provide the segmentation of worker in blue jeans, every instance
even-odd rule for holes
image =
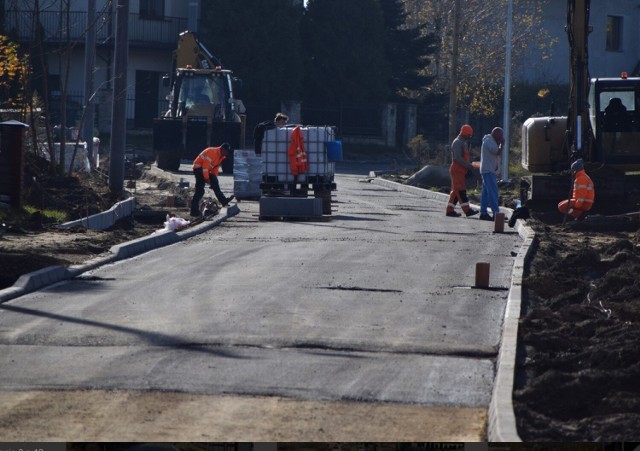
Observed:
[[[482,179],[482,188],[480,208],[480,220],[493,221],[496,213],[499,213],[499,197],[497,177],[500,170],[500,165],[501,157],[504,145],[504,134],[503,129],[499,127],[495,127],[490,134],[485,135],[482,140],[481,153],[480,171]],[[488,207],[491,208],[493,215],[488,215]]]

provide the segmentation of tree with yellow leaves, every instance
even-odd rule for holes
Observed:
[[[7,36],[0,35],[0,109],[4,109],[17,110],[23,112],[25,111],[25,97],[26,89],[29,73],[28,56],[20,54],[18,45],[10,40]],[[24,117],[18,118],[24,120]]]
[[[459,29],[454,32],[455,18],[452,0],[404,0],[408,15],[416,23],[427,23],[430,31],[440,37],[440,48],[434,59],[434,64],[424,69],[436,78],[432,89],[441,92],[449,92],[452,68],[456,69],[454,90],[457,108],[479,115],[492,116],[501,104],[504,91],[505,57],[507,10],[507,0],[467,0],[456,2],[460,5],[459,16]],[[556,41],[548,36],[542,25],[543,9],[550,0],[513,0],[513,34],[511,40],[512,68],[517,69],[528,55],[531,49],[536,48],[544,55],[548,55]]]

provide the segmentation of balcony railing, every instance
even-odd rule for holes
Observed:
[[[129,44],[138,45],[168,45],[175,46],[179,33],[185,30],[187,25],[187,19],[178,17],[146,18],[137,14],[129,14]],[[52,44],[70,41],[84,41],[87,28],[87,12],[70,12],[67,17],[66,13],[47,11],[40,11],[39,16],[39,21],[44,34],[44,41]],[[34,41],[38,22],[34,16],[34,12],[26,10],[7,10],[5,16],[5,33],[23,42]],[[96,25],[97,43],[113,42],[115,19],[110,13],[97,16]]]

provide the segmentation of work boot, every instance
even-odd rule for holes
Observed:
[[[486,213],[481,213],[479,217],[480,220],[490,221],[494,221],[494,218],[488,214]]]
[[[446,212],[446,216],[451,217],[459,217],[462,215],[456,211]]]
[[[470,209],[466,212],[466,216],[468,217],[473,216],[479,213],[479,211],[474,209]]]

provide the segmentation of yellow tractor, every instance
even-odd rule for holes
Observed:
[[[182,159],[191,161],[207,146],[217,146],[227,141],[233,149],[244,147],[245,125],[244,106],[238,97],[241,81],[233,76],[233,72],[224,68],[218,59],[214,57],[198,39],[194,32],[186,31],[180,34],[177,48],[173,54],[173,72],[163,78],[163,84],[169,88],[169,109],[153,121],[153,147],[158,167],[167,170],[177,170]],[[223,173],[233,173],[233,151],[222,165]]]

